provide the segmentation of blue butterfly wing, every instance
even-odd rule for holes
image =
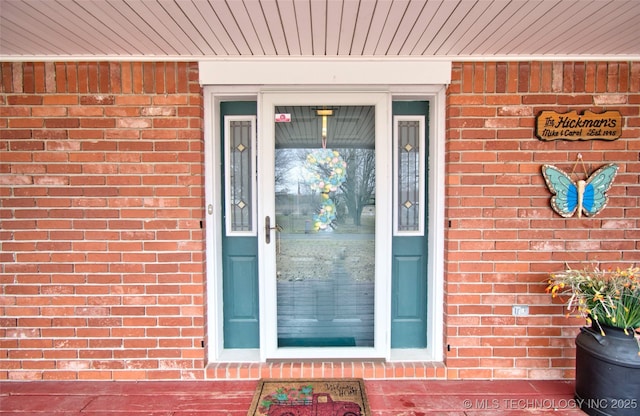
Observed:
[[[595,205],[595,201],[594,188],[592,184],[586,184],[583,196],[583,210],[588,217],[593,209]]]
[[[567,207],[566,205],[567,210],[572,212],[572,216],[573,215],[573,211],[577,208],[578,198],[578,192],[577,187],[576,187],[574,182],[572,182],[568,185],[567,198]]]
[[[578,193],[577,188],[574,182],[566,173],[551,165],[542,165],[542,172],[548,188],[554,195],[551,199],[551,205],[554,210],[563,217],[571,217],[576,211],[578,199]]]
[[[583,210],[587,216],[594,216],[600,212],[607,205],[608,199],[606,193],[611,187],[617,173],[618,167],[616,164],[609,164],[600,168],[590,176],[587,180],[583,198]]]

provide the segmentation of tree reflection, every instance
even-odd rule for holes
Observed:
[[[337,223],[344,223],[347,217],[352,219],[354,226],[361,226],[363,210],[368,206],[375,205],[375,149],[350,148],[348,149],[335,149],[347,164],[346,171],[346,180],[337,190],[332,197],[336,205]],[[282,213],[289,214],[293,212],[305,214],[316,209],[320,203],[320,194],[312,189],[305,180],[304,163],[308,154],[314,149],[276,149],[275,183]],[[331,176],[330,167],[323,165],[317,165],[315,169],[327,177]]]

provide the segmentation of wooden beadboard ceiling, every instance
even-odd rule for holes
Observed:
[[[103,59],[146,59],[195,60],[217,57],[304,56],[332,56],[431,57],[459,59],[538,58],[550,59],[593,58],[635,59],[640,57],[640,1],[635,0],[252,0],[0,0],[0,60]]]

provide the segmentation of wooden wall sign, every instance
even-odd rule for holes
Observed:
[[[542,141],[565,140],[573,141],[580,140],[616,140],[621,136],[622,130],[622,117],[619,111],[608,111],[598,114],[587,110],[580,116],[575,110],[567,113],[558,113],[554,111],[542,111],[538,116],[536,120],[536,136]]]

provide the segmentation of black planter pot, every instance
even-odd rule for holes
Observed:
[[[604,327],[605,336],[601,335],[599,329],[593,328],[582,328],[576,339],[576,374],[575,395],[577,403],[583,411],[592,416],[636,416],[640,414],[640,357],[638,353],[638,344],[632,333],[626,335],[622,329]]]

